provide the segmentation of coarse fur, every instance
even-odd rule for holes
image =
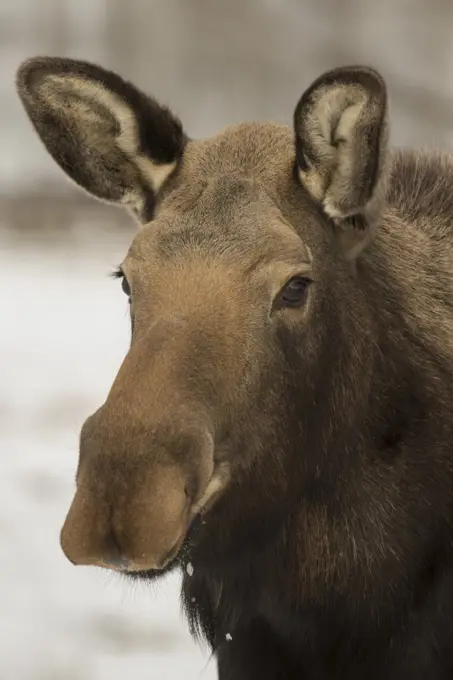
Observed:
[[[52,156],[78,185],[101,198],[131,207],[142,225],[118,273],[131,300],[132,344],[104,405],[82,427],[76,494],[62,533],[62,546],[71,561],[124,569],[130,578],[151,579],[179,566],[183,569],[182,601],[193,633],[206,638],[217,656],[220,680],[400,680],[447,680],[453,676],[453,161],[447,153],[388,150],[388,96],[381,75],[362,67],[337,68],[313,82],[296,107],[293,128],[269,123],[244,123],[229,127],[213,139],[191,141],[174,116],[115,75],[83,62],[40,58],[26,62],[18,72],[18,90],[32,121]],[[296,275],[308,284],[303,304],[291,309],[281,304],[281,290]]]

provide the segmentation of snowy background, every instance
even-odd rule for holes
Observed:
[[[0,680],[122,680],[126,676],[141,680],[169,678],[212,680],[215,676],[215,663],[204,656],[190,638],[179,612],[177,577],[149,587],[139,584],[130,584],[102,570],[72,567],[59,548],[59,531],[72,497],[78,430],[84,418],[102,402],[128,345],[129,325],[126,302],[117,282],[109,279],[108,270],[121,260],[128,245],[127,234],[114,233],[97,223],[96,234],[76,224],[76,236],[49,245],[40,239],[20,241],[3,233],[0,261],[2,288],[0,295],[0,359],[1,371],[0,410]]]
[[[73,492],[79,428],[85,417],[103,401],[126,350],[129,337],[127,306],[118,283],[108,279],[109,270],[122,260],[135,227],[116,210],[89,202],[67,183],[42,148],[18,103],[13,84],[15,70],[22,59],[39,53],[88,58],[115,69],[175,108],[193,137],[212,133],[229,122],[251,118],[290,121],[297,100],[305,87],[324,69],[358,61],[379,67],[389,82],[392,99],[394,140],[402,144],[449,146],[453,140],[453,41],[453,4],[449,0],[164,0],[0,0],[0,89],[2,120],[0,138],[0,680],[122,680],[127,673],[136,680],[216,679],[215,662],[190,639],[178,605],[178,576],[154,586],[130,585],[100,570],[71,567],[59,548],[59,532]]]

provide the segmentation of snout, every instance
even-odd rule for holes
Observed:
[[[99,437],[91,429],[81,440],[81,453],[76,492],[61,532],[61,546],[68,559],[75,565],[94,565],[121,571],[143,571],[163,569],[179,552],[192,520],[221,487],[219,480],[226,478],[223,470],[217,469],[214,463],[214,441],[206,430],[187,436],[180,435],[171,437],[166,446],[155,444],[154,449],[140,445],[136,435],[125,436],[136,450],[122,450],[119,436]],[[182,442],[190,442],[181,450]]]
[[[97,492],[96,486],[83,478],[79,484],[61,532],[61,545],[65,554],[72,563],[80,565],[96,565],[118,570],[137,570],[162,569],[177,552],[183,541],[189,525],[191,504],[185,488],[184,478],[176,466],[154,469],[152,479],[141,478],[139,487],[136,481],[130,483],[131,489],[125,488],[115,493]],[[110,482],[106,479],[100,486],[104,489]],[[119,486],[112,481],[112,487]]]

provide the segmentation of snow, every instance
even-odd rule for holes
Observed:
[[[189,562],[186,567],[187,574],[190,576],[192,576],[194,572],[194,568],[192,564]]]
[[[118,284],[107,276],[109,269],[120,262],[126,252],[131,235],[81,228],[74,239],[61,238],[60,244],[49,247],[48,239],[11,240],[0,224],[0,270],[3,276],[0,291],[0,496],[0,552],[0,677],[5,680],[123,680],[125,673],[137,680],[190,679],[212,680],[217,677],[215,661],[191,639],[179,608],[179,574],[151,586],[126,583],[121,577],[93,568],[73,567],[64,556],[59,545],[59,533],[73,493],[79,429],[85,417],[103,401],[130,340],[127,302]]]

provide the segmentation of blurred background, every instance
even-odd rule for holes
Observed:
[[[394,144],[449,147],[453,140],[453,46],[451,38],[453,2],[446,0],[0,0],[0,94],[1,98],[0,167],[0,680],[123,680],[125,673],[137,680],[216,679],[215,662],[190,639],[178,605],[178,575],[151,588],[130,585],[97,570],[71,567],[59,549],[59,532],[72,495],[79,429],[84,418],[102,402],[129,344],[128,307],[117,283],[108,278],[109,270],[122,260],[136,227],[120,210],[93,202],[67,182],[41,145],[24,114],[14,88],[15,71],[22,60],[37,53],[89,59],[121,73],[174,109],[192,137],[210,135],[229,123],[247,119],[273,119],[290,123],[295,105],[305,87],[326,68],[360,62],[379,68],[390,86]]]

